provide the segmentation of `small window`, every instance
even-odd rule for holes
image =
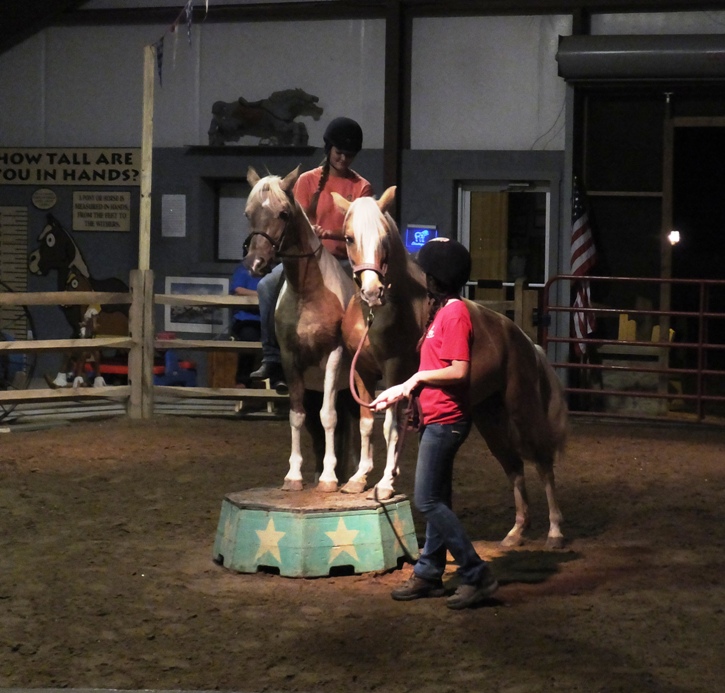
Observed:
[[[216,261],[231,261],[238,262],[242,260],[244,243],[249,233],[249,225],[244,213],[250,188],[246,181],[225,181],[217,183],[216,187],[217,209],[217,232]]]

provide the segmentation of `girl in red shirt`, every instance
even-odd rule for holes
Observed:
[[[496,592],[498,584],[487,563],[478,556],[460,521],[452,509],[452,475],[455,456],[471,429],[469,393],[470,364],[473,333],[469,312],[459,293],[470,277],[471,261],[469,251],[458,242],[447,238],[437,238],[427,243],[420,251],[418,261],[425,273],[431,304],[429,320],[420,343],[420,366],[418,372],[402,384],[389,388],[372,402],[373,410],[379,411],[414,393],[418,394],[423,424],[416,467],[414,499],[416,507],[426,518],[425,544],[410,580],[391,592],[393,599],[405,601],[421,598],[443,596],[446,592],[442,580],[446,564],[446,554],[449,550],[458,565],[460,585],[447,601],[448,608],[461,609],[473,606]]]

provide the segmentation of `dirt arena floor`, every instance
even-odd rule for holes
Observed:
[[[213,419],[168,416],[144,423],[117,419],[0,435],[0,688],[86,688],[328,692],[369,691],[538,693],[551,691],[672,693],[725,691],[725,557],[725,431],[574,422],[566,460],[556,470],[568,544],[562,552],[544,551],[548,512],[534,468],[528,472],[534,523],[526,546],[504,554],[497,544],[513,523],[513,499],[508,482],[475,433],[464,446],[457,464],[455,505],[468,529],[503,585],[495,599],[474,610],[451,612],[440,598],[399,604],[390,599],[390,590],[410,575],[410,564],[386,573],[307,579],[230,572],[211,561],[221,503],[226,493],[280,484],[285,472],[290,442],[285,421]],[[411,494],[415,440],[407,445],[399,491]]]

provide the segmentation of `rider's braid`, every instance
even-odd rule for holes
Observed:
[[[432,275],[426,275],[429,304],[429,313],[427,321],[421,337],[417,344],[417,351],[420,351],[427,334],[428,330],[440,308],[445,305],[449,298],[458,296],[458,291],[452,289],[444,286]]]
[[[316,219],[317,207],[320,195],[326,184],[330,170],[330,163],[329,157],[325,159],[322,168],[322,172],[317,189],[313,195],[307,212],[308,217],[315,223]]]
[[[434,319],[437,313],[445,301],[444,297],[437,295],[429,295],[429,302],[428,300],[429,314],[425,327],[416,347],[417,351],[420,352],[423,343],[426,337],[428,330]]]

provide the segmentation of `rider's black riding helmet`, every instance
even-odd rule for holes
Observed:
[[[467,248],[455,240],[443,237],[438,237],[427,242],[420,250],[418,256],[418,263],[425,273],[433,277],[443,291],[457,292],[469,281],[471,270],[471,257]]]
[[[333,145],[339,150],[348,153],[356,154],[362,149],[363,135],[361,127],[356,121],[346,117],[339,117],[332,120],[326,128],[323,138],[325,145],[325,151],[328,155]]]

